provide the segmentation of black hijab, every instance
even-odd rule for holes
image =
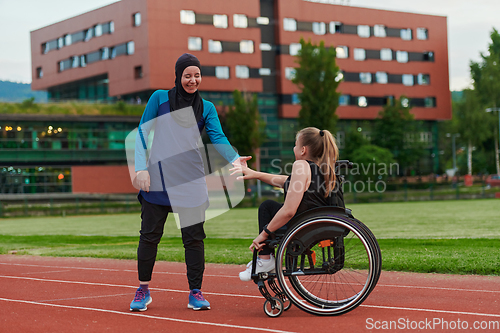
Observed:
[[[171,112],[190,106],[192,106],[197,123],[202,118],[203,114],[203,102],[198,90],[194,93],[191,94],[186,92],[182,86],[181,81],[182,75],[185,69],[190,66],[196,66],[201,69],[201,65],[199,61],[195,56],[188,53],[185,53],[178,58],[175,67],[175,73],[176,77],[175,82],[175,87],[168,91]]]

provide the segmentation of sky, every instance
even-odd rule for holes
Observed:
[[[347,0],[331,0],[331,1],[352,6],[446,16],[448,20],[448,38],[450,81],[450,90],[461,90],[470,86],[469,61],[479,61],[481,52],[486,52],[490,38],[490,34],[493,28],[500,30],[500,1],[496,0]],[[112,3],[118,0],[0,0],[0,80],[6,80],[27,83],[31,81],[30,31],[34,30]]]

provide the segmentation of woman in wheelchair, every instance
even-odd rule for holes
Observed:
[[[326,206],[344,206],[342,194],[338,189],[335,171],[335,164],[339,153],[337,145],[333,136],[328,130],[322,130],[312,127],[308,127],[298,132],[293,150],[296,160],[293,164],[292,171],[290,176],[270,174],[253,170],[247,167],[232,169],[242,172],[244,176],[237,179],[258,179],[271,185],[284,188],[285,199],[283,204],[270,200],[265,201],[260,205],[258,214],[259,226],[259,234],[252,242],[250,249],[256,248],[259,252],[256,268],[256,273],[265,272],[274,272],[275,262],[273,255],[274,250],[264,243],[271,234],[280,229],[284,231],[288,222],[295,216],[312,208]],[[247,265],[247,269],[239,274],[241,281],[251,281],[252,261]]]
[[[342,167],[351,168],[354,164],[346,160],[338,161],[338,147],[330,131],[309,127],[298,132],[294,149],[295,160],[290,176],[277,175],[254,171],[247,167],[237,167],[232,169],[233,173],[240,172],[244,175],[237,179],[258,179],[272,185],[284,188],[285,199],[283,204],[268,200],[260,205],[258,214],[259,226],[259,234],[249,247],[253,252],[253,259],[239,275],[241,280],[246,281],[252,280],[258,285],[260,293],[265,297],[264,310],[269,317],[278,317],[293,304],[304,311],[317,315],[339,315],[352,310],[361,304],[369,295],[377,283],[381,269],[381,254],[378,242],[368,227],[354,217],[349,209],[345,208],[341,187],[342,177],[337,174]],[[276,259],[273,254],[277,246]]]

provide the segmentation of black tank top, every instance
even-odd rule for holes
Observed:
[[[326,184],[324,178],[318,165],[311,161],[306,161],[309,163],[311,170],[311,182],[308,188],[305,192],[297,210],[295,216],[309,209],[326,206],[335,206],[345,208],[340,182],[338,178],[336,180],[335,187],[325,199]],[[289,176],[284,183],[284,192],[285,200],[290,183],[291,176]]]

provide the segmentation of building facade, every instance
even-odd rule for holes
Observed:
[[[339,87],[341,94],[337,111],[340,120],[337,138],[341,147],[345,138],[343,129],[355,123],[373,120],[388,101],[404,96],[416,119],[424,121],[428,129],[421,137],[428,142],[430,150],[436,152],[437,121],[451,118],[451,103],[449,84],[446,17],[336,5],[307,0],[202,1],[124,0],[31,32],[33,90],[48,90],[50,100],[118,101],[146,101],[154,90],[172,88],[175,79],[174,68],[178,56],[186,52],[197,55],[202,65],[201,95],[218,106],[231,104],[233,89],[259,94],[259,111],[266,122],[268,139],[262,148],[262,169],[272,171],[279,164],[293,159],[292,150],[297,117],[300,109],[297,98],[298,88],[292,82],[300,38],[318,43],[323,40],[326,46],[335,48],[342,81]],[[435,171],[437,156],[430,154],[424,171]]]

